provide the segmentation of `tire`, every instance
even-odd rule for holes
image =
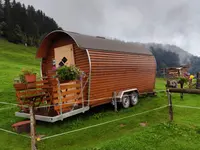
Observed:
[[[124,94],[122,98],[122,103],[121,103],[123,108],[125,108],[125,109],[130,107],[130,97],[126,94]]]
[[[139,100],[138,99],[138,93],[134,92],[132,94],[131,92],[130,98],[130,102],[131,106],[133,106],[137,105],[137,104]]]

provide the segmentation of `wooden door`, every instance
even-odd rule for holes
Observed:
[[[70,66],[71,65],[75,65],[74,56],[73,46],[71,43],[70,45],[66,45],[61,47],[58,47],[54,49],[55,55],[55,59],[56,67],[59,67],[63,65]],[[66,106],[67,105],[62,105],[63,111],[67,110],[71,110],[71,108],[73,108],[75,101],[75,97],[79,96],[78,95],[77,93],[72,92],[72,93],[64,95],[63,98],[68,100],[64,102],[70,103],[72,105]],[[76,88],[72,86],[72,87],[64,89],[60,89],[62,90],[59,92],[63,93],[71,91],[75,91],[76,89]],[[65,83],[61,83],[60,86],[64,86],[76,84],[76,81],[70,81],[72,82]],[[61,63],[62,65],[60,65]],[[66,61],[63,61],[64,60]]]
[[[75,65],[74,59],[74,55],[73,48],[72,44],[68,45],[67,45],[60,47],[58,47],[54,49],[55,55],[56,68],[57,67],[61,66],[58,64],[62,64],[67,66],[74,65]],[[63,61],[64,60],[66,61]]]

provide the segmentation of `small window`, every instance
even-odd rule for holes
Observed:
[[[67,58],[65,57],[63,57],[62,62],[65,63],[67,62]]]
[[[64,63],[61,61],[59,64],[60,67],[64,66]]]

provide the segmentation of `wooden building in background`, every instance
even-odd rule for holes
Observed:
[[[177,67],[172,67],[162,68],[161,71],[165,78],[166,77],[168,79],[172,79],[180,77],[184,77],[188,72],[190,67],[190,65],[185,65]]]

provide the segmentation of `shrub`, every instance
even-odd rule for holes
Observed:
[[[179,83],[181,83],[185,84],[189,81],[187,80],[189,79],[183,77],[179,78]]]
[[[27,75],[36,74],[34,71],[34,69],[23,69],[22,71],[23,75]]]
[[[71,66],[67,67],[69,66],[63,66],[57,69],[57,74],[60,81],[64,81],[69,80],[67,81],[72,80],[76,80],[80,77],[81,73],[80,69],[72,65]]]
[[[25,78],[25,75],[29,75],[36,74],[34,71],[34,69],[22,69],[22,71],[18,76],[18,77],[13,80],[17,83],[26,83],[27,82]]]

